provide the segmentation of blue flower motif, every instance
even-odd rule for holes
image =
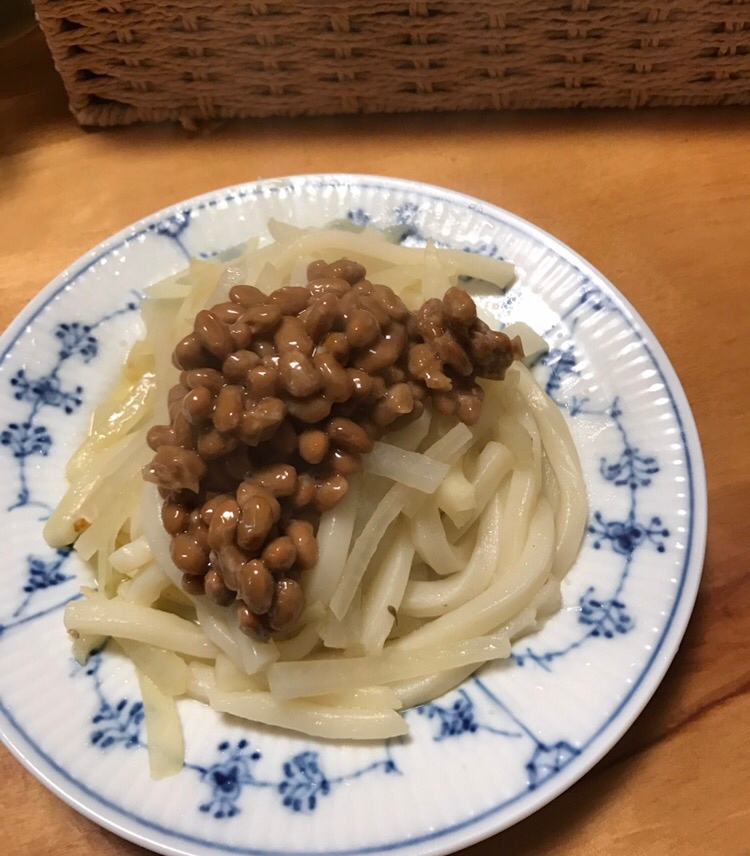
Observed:
[[[533,790],[558,773],[575,757],[579,754],[578,750],[566,741],[560,741],[550,746],[540,742],[537,744],[530,760],[526,765],[529,789]]]
[[[92,326],[77,322],[57,324],[54,335],[59,340],[60,348],[58,355],[61,362],[77,355],[81,356],[86,363],[90,362],[98,353],[98,340],[91,334]]]
[[[61,569],[71,551],[68,547],[56,551],[56,558],[52,561],[45,561],[38,557],[30,555],[27,557],[28,581],[23,590],[26,594],[31,594],[37,591],[53,587],[73,578],[72,575],[65,575]]]
[[[368,225],[371,219],[369,214],[362,208],[354,209],[347,212],[347,219],[356,226],[364,227]]]
[[[143,705],[141,701],[130,703],[124,697],[114,706],[102,701],[98,712],[92,718],[92,723],[102,726],[91,733],[91,743],[102,749],[107,749],[116,744],[121,745],[126,748],[131,748],[140,745],[140,730],[144,718]]]
[[[261,754],[250,747],[247,740],[241,739],[234,746],[225,740],[216,747],[223,757],[208,768],[200,768],[201,779],[209,784],[212,789],[212,796],[209,801],[200,805],[200,811],[210,813],[215,819],[232,818],[241,811],[237,803],[244,785],[257,784],[252,772],[252,766],[261,758]]]
[[[10,423],[0,434],[0,444],[9,448],[16,459],[23,459],[31,455],[47,456],[53,440],[45,426],[39,425],[32,425],[29,421],[21,423]]]
[[[617,598],[602,600],[594,596],[595,588],[589,587],[579,599],[580,612],[578,618],[579,623],[593,628],[590,635],[596,637],[612,638],[617,634],[624,634],[630,631],[634,626],[634,621],[627,612],[625,604]]]
[[[663,527],[661,518],[654,516],[647,525],[630,518],[623,521],[606,521],[600,511],[596,511],[594,515],[594,521],[588,528],[589,533],[597,536],[593,543],[594,549],[600,549],[604,541],[608,541],[615,552],[621,555],[629,556],[647,540],[661,553],[665,552],[665,546],[662,539],[669,536],[669,530]]]
[[[14,389],[14,396],[16,400],[29,402],[38,406],[43,405],[62,408],[68,414],[72,414],[82,403],[83,386],[78,385],[72,390],[66,391],[61,388],[61,381],[55,373],[33,380],[28,378],[24,369],[19,369],[9,382]]]
[[[397,225],[410,226],[414,225],[416,219],[419,213],[419,207],[417,204],[410,202],[406,202],[394,209],[394,221]]]
[[[458,698],[448,708],[435,703],[424,704],[417,709],[417,713],[431,720],[436,719],[439,723],[439,730],[432,740],[437,741],[467,733],[475,733],[480,725],[476,722],[474,703],[465,690],[461,689],[458,692]]]
[[[577,360],[574,352],[572,348],[564,349],[551,349],[542,359],[543,364],[547,365],[550,369],[550,373],[545,388],[546,393],[551,396],[554,392],[559,390],[565,377],[569,375],[574,375],[578,377],[579,373],[576,368]]]
[[[659,466],[654,456],[642,455],[637,447],[627,445],[621,454],[618,460],[613,463],[608,463],[604,457],[600,459],[600,470],[602,477],[618,486],[627,486],[631,488],[645,487],[651,484],[651,476],[659,472]]]
[[[317,805],[318,796],[327,796],[330,792],[330,782],[319,767],[319,756],[317,752],[305,751],[294,756],[291,760],[284,763],[283,768],[284,778],[278,785],[278,791],[283,797],[283,805],[297,812],[313,812]]]
[[[190,223],[190,216],[188,212],[178,212],[152,227],[157,233],[173,239],[178,239]]]
[[[463,249],[466,251],[501,260],[505,260],[505,257],[497,244],[484,242],[472,245],[468,245]]]

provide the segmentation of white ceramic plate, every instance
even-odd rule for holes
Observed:
[[[661,347],[623,297],[579,256],[537,228],[494,206],[435,187],[369,176],[325,175],[279,179],[222,190],[167,209],[128,228],[84,256],[45,288],[3,335],[0,369],[0,504],[7,510],[0,600],[0,725],[6,744],[40,780],[79,811],[124,837],[169,854],[446,854],[490,835],[532,813],[576,781],[615,743],[653,694],[678,646],[698,588],[705,543],[706,493],[700,446],[685,395]],[[514,261],[520,278],[506,295],[484,298],[483,310],[504,322],[523,319],[545,335],[552,350],[536,371],[542,384],[566,412],[584,464],[591,510],[590,525],[580,557],[563,584],[564,607],[539,633],[517,644],[511,662],[490,668],[443,698],[408,713],[410,740],[363,746],[327,743],[225,721],[194,702],[182,702],[188,762],[180,775],[160,783],[149,780],[141,706],[131,666],[105,651],[80,669],[71,659],[61,609],[77,592],[75,556],[49,549],[41,538],[42,520],[63,492],[63,464],[86,430],[90,410],[114,377],[136,332],[138,291],[185,266],[189,255],[208,255],[262,232],[270,216],[302,225],[321,225],[337,218],[403,228],[404,242],[417,243],[429,238]]]

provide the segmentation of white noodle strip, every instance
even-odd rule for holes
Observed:
[[[301,663],[275,663],[268,670],[269,687],[274,697],[281,699],[300,698],[345,691],[369,685],[381,685],[474,663],[480,663],[509,656],[510,645],[506,637],[488,636],[463,640],[445,648],[397,650],[395,645],[388,647],[378,656],[320,660],[311,659]]]
[[[267,682],[258,675],[250,676],[236,666],[232,660],[221,651],[217,656],[214,665],[215,684],[220,691],[239,692],[248,690],[257,691],[267,690]]]
[[[448,465],[428,458],[419,453],[407,451],[382,442],[376,442],[372,452],[363,456],[363,467],[366,472],[385,477],[427,494],[434,493],[448,472]]]
[[[292,638],[285,640],[280,640],[275,643],[278,651],[279,660],[288,661],[304,659],[316,646],[320,640],[320,629],[322,618],[317,618],[302,624],[302,629]]]
[[[509,563],[515,563],[522,551],[526,543],[531,519],[535,511],[540,484],[535,471],[521,468],[514,470],[511,476],[503,528],[507,535],[506,557]]]
[[[95,634],[83,634],[76,631],[72,631],[68,634],[72,637],[72,654],[74,658],[79,665],[85,665],[92,651],[101,649],[108,637]]]
[[[405,529],[397,523],[394,530],[394,537],[372,582],[365,592],[362,610],[362,622],[361,643],[366,654],[371,654],[381,651],[391,631],[395,618],[395,614],[400,607],[411,569],[414,556],[414,547]]]
[[[442,576],[448,576],[456,573],[464,567],[469,558],[471,547],[468,543],[459,547],[454,546],[448,541],[437,504],[434,500],[425,502],[417,516],[412,519],[410,530],[412,539],[416,552],[429,567],[436,573]]]
[[[189,679],[189,672],[188,667],[184,660],[172,652],[134,641],[121,638],[117,640],[118,644],[140,672],[147,676],[162,693],[169,696],[176,696],[183,695],[187,690]]]
[[[545,582],[550,572],[554,553],[554,521],[549,503],[542,496],[534,514],[528,540],[519,561],[505,573],[501,574],[486,590],[455,610],[424,625],[409,635],[394,642],[393,647],[409,651],[430,646],[441,646],[459,642],[469,636],[491,632],[518,611],[522,609]]]
[[[381,539],[390,525],[401,511],[410,495],[411,490],[402,485],[395,485],[387,493],[370,518],[362,532],[355,542],[347,558],[340,581],[330,601],[330,608],[334,616],[341,620],[351,604],[355,594]]]
[[[557,406],[549,399],[533,380],[527,369],[519,368],[521,374],[520,385],[529,405],[537,419],[540,435],[551,465],[555,472],[560,490],[560,505],[556,517],[557,547],[552,573],[559,578],[568,570],[577,555],[586,525],[588,514],[588,506],[580,492],[585,490],[578,455],[564,417]]]
[[[174,699],[160,691],[158,687],[144,674],[137,669],[137,675],[142,697],[148,741],[148,753],[151,778],[160,779],[173,775],[181,770],[184,762],[184,743],[181,724]]]
[[[91,523],[77,539],[74,546],[79,556],[86,561],[90,560],[104,539],[111,533],[119,533],[130,516],[130,509],[136,503],[141,484],[140,470],[147,462],[151,454],[149,450],[140,450],[114,474],[111,481],[104,482],[96,492],[96,499],[99,506]],[[122,487],[118,490],[114,488],[117,479]],[[92,508],[93,496],[87,503],[87,507]],[[110,573],[115,570],[114,566],[110,566]]]
[[[477,669],[477,664],[473,663],[469,665],[435,674],[394,683],[391,687],[405,709],[431,701],[446,693],[460,684]]]
[[[279,220],[275,218],[270,218],[267,225],[267,228],[272,238],[279,243],[290,242],[299,239],[309,232],[307,230]]]
[[[384,441],[401,449],[408,451],[416,451],[428,433],[432,417],[430,410],[426,407],[420,417],[397,431],[391,432],[384,436]]]
[[[326,648],[347,649],[347,653],[355,648],[356,653],[361,653],[360,641],[362,620],[361,609],[361,589],[358,589],[352,602],[344,618],[340,620],[331,614],[323,623],[320,630],[320,638]]]
[[[210,705],[209,692],[215,688],[214,667],[199,661],[192,661],[189,665],[189,680],[187,692],[188,696],[206,705]]]
[[[397,710],[401,709],[402,704],[396,693],[388,686],[362,687],[350,692],[344,693],[316,696],[314,701],[319,704],[333,707],[340,706],[371,710],[388,709]]]
[[[463,525],[471,524],[481,513],[513,467],[514,459],[509,449],[496,441],[489,441],[481,451],[478,460],[473,485],[475,493],[476,507]]]
[[[215,689],[207,691],[210,703],[214,709],[248,720],[304,733],[316,737],[341,739],[378,740],[386,739],[406,734],[407,722],[397,713],[390,709],[380,711],[360,708],[327,707],[303,700],[282,701],[267,693],[223,693]]]
[[[165,576],[159,565],[155,562],[151,562],[138,573],[133,579],[124,581],[118,588],[118,596],[122,596],[125,600],[145,606],[151,606],[171,584],[170,580]]]
[[[462,462],[459,458],[450,469],[441,483],[436,493],[436,501],[439,508],[458,526],[475,509],[477,504],[475,486],[464,476]]]
[[[121,574],[131,576],[137,571],[148,563],[153,557],[149,546],[144,537],[141,537],[124,545],[109,556],[108,561],[117,572]]]
[[[480,520],[476,541],[470,558],[462,570],[450,577],[433,581],[410,581],[400,607],[406,614],[421,617],[431,617],[445,614],[465,603],[488,587],[498,565],[501,546],[501,525],[505,508],[503,497],[499,492],[487,506]]]
[[[102,451],[137,426],[140,421],[149,418],[154,406],[155,394],[155,377],[152,372],[148,372],[137,380],[135,384],[122,399],[107,400],[96,410],[92,419],[91,433],[70,459],[66,467],[65,474],[67,479],[72,482],[95,461],[95,466],[99,465]]]
[[[144,443],[140,436],[127,436],[118,441],[95,459],[69,488],[46,522],[42,534],[49,545],[55,547],[67,546],[76,540],[77,534],[74,524],[78,519],[92,520],[96,517],[97,497],[100,492],[105,494],[117,489],[106,484],[108,477],[129,461]]]
[[[199,627],[175,615],[119,600],[110,600],[97,595],[91,599],[72,601],[65,609],[65,625],[67,629],[86,634],[94,634],[138,641],[190,656],[209,659],[215,656],[216,648],[205,636]]]
[[[331,612],[338,618],[342,619],[348,608],[384,533],[405,506],[411,500],[413,514],[418,508],[422,501],[419,493],[415,502],[411,498],[414,492],[402,485],[393,485],[370,518],[363,531],[355,542],[346,562],[342,577],[330,601]],[[426,457],[449,464],[468,447],[474,437],[466,425],[459,423],[425,452]]]
[[[319,523],[317,535],[319,554],[318,563],[303,575],[301,582],[307,603],[319,602],[327,606],[341,578],[349,551],[355,522],[359,494],[360,478],[354,478],[350,481],[348,491],[341,502],[333,509],[322,514]]]
[[[373,236],[333,230],[321,230],[308,233],[287,246],[277,257],[275,262],[281,271],[288,273],[298,255],[320,255],[331,261],[342,255],[350,255],[361,260],[371,274],[378,272],[375,266],[366,263],[371,258],[382,266],[395,265],[424,264],[428,253],[425,249],[404,247],[383,241],[373,240]],[[440,257],[449,278],[460,274],[491,283],[503,289],[513,281],[515,270],[512,264],[477,254],[449,249],[440,250]]]

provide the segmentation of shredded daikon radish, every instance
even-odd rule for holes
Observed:
[[[172,652],[123,638],[120,638],[118,644],[140,672],[149,678],[162,694],[173,697],[183,695],[187,690],[189,679],[189,672],[188,667],[184,660]]]
[[[363,465],[366,472],[382,476],[427,494],[433,493],[444,479],[450,468],[445,464],[428,458],[421,454],[404,450],[385,442],[375,442],[373,451],[363,457]]]
[[[316,737],[364,740],[380,740],[399,736],[407,732],[407,723],[394,709],[375,710],[359,707],[326,706],[302,699],[282,700],[269,693],[253,692],[229,693],[215,689],[207,691],[211,706],[216,710],[255,722],[302,732]]]
[[[150,561],[153,557],[148,543],[144,537],[141,537],[124,545],[109,556],[109,562],[116,571],[121,574],[131,576]]]
[[[88,599],[74,601],[65,608],[65,624],[68,630],[142,642],[190,656],[201,658],[212,658],[216,652],[216,647],[205,636],[199,627],[175,615],[115,599],[108,599],[96,594]]]
[[[175,774],[182,769],[184,761],[184,743],[181,725],[174,698],[162,692],[147,675],[137,669],[137,675],[142,697],[148,743],[149,768],[153,779],[162,779]]]
[[[397,245],[372,227],[316,230],[270,221],[268,238],[256,239],[211,260],[192,260],[188,269],[148,288],[140,310],[146,337],[131,350],[120,380],[94,413],[91,432],[67,465],[70,488],[46,523],[45,536],[54,547],[70,544],[96,569],[99,589],[68,605],[65,618],[79,662],[111,636],[135,663],[144,698],[153,775],[167,775],[180,767],[183,749],[174,698],[185,695],[243,719],[331,739],[384,739],[406,733],[406,721],[395,711],[433,698],[455,686],[485,662],[508,657],[512,640],[533,630],[560,605],[560,580],[575,560],[588,515],[577,452],[562,414],[517,360],[502,381],[480,380],[485,402],[478,422],[470,428],[428,409],[414,422],[386,435],[363,460],[364,472],[350,479],[348,494],[333,510],[323,513],[318,528],[319,561],[300,578],[307,605],[295,633],[263,644],[241,633],[233,610],[181,591],[182,573],[171,558],[171,541],[161,522],[161,499],[153,484],[141,485],[139,470],[151,456],[144,437],[151,425],[167,423],[167,393],[180,378],[171,358],[174,345],[191,330],[197,311],[227,299],[232,286],[248,282],[267,292],[280,286],[303,284],[311,260],[331,262],[345,255],[364,264],[371,281],[390,286],[413,309],[459,282],[472,280],[486,292],[509,285],[515,272],[509,263],[462,251]],[[522,338],[534,355],[545,345],[531,330],[518,325],[507,331]]]

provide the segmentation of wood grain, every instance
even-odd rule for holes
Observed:
[[[295,173],[345,171],[393,175],[440,184],[494,202],[534,222],[572,246],[618,285],[659,338],[682,380],[699,426],[708,474],[710,523],[704,577],[696,609],[679,653],[655,697],[625,737],[593,771],[552,804],[514,828],[466,851],[470,856],[560,854],[737,855],[749,853],[750,709],[750,573],[750,462],[748,400],[750,389],[750,234],[750,112],[742,108],[635,112],[556,112],[283,120],[226,124],[191,136],[172,126],[130,128],[104,132],[83,132],[68,116],[62,89],[36,32],[4,50],[0,60],[0,322],[2,329],[46,282],[93,245],[135,219],[186,197],[240,181]],[[0,792],[5,854],[132,856],[146,852],[104,831],[69,808],[36,782],[5,750],[0,750]]]

